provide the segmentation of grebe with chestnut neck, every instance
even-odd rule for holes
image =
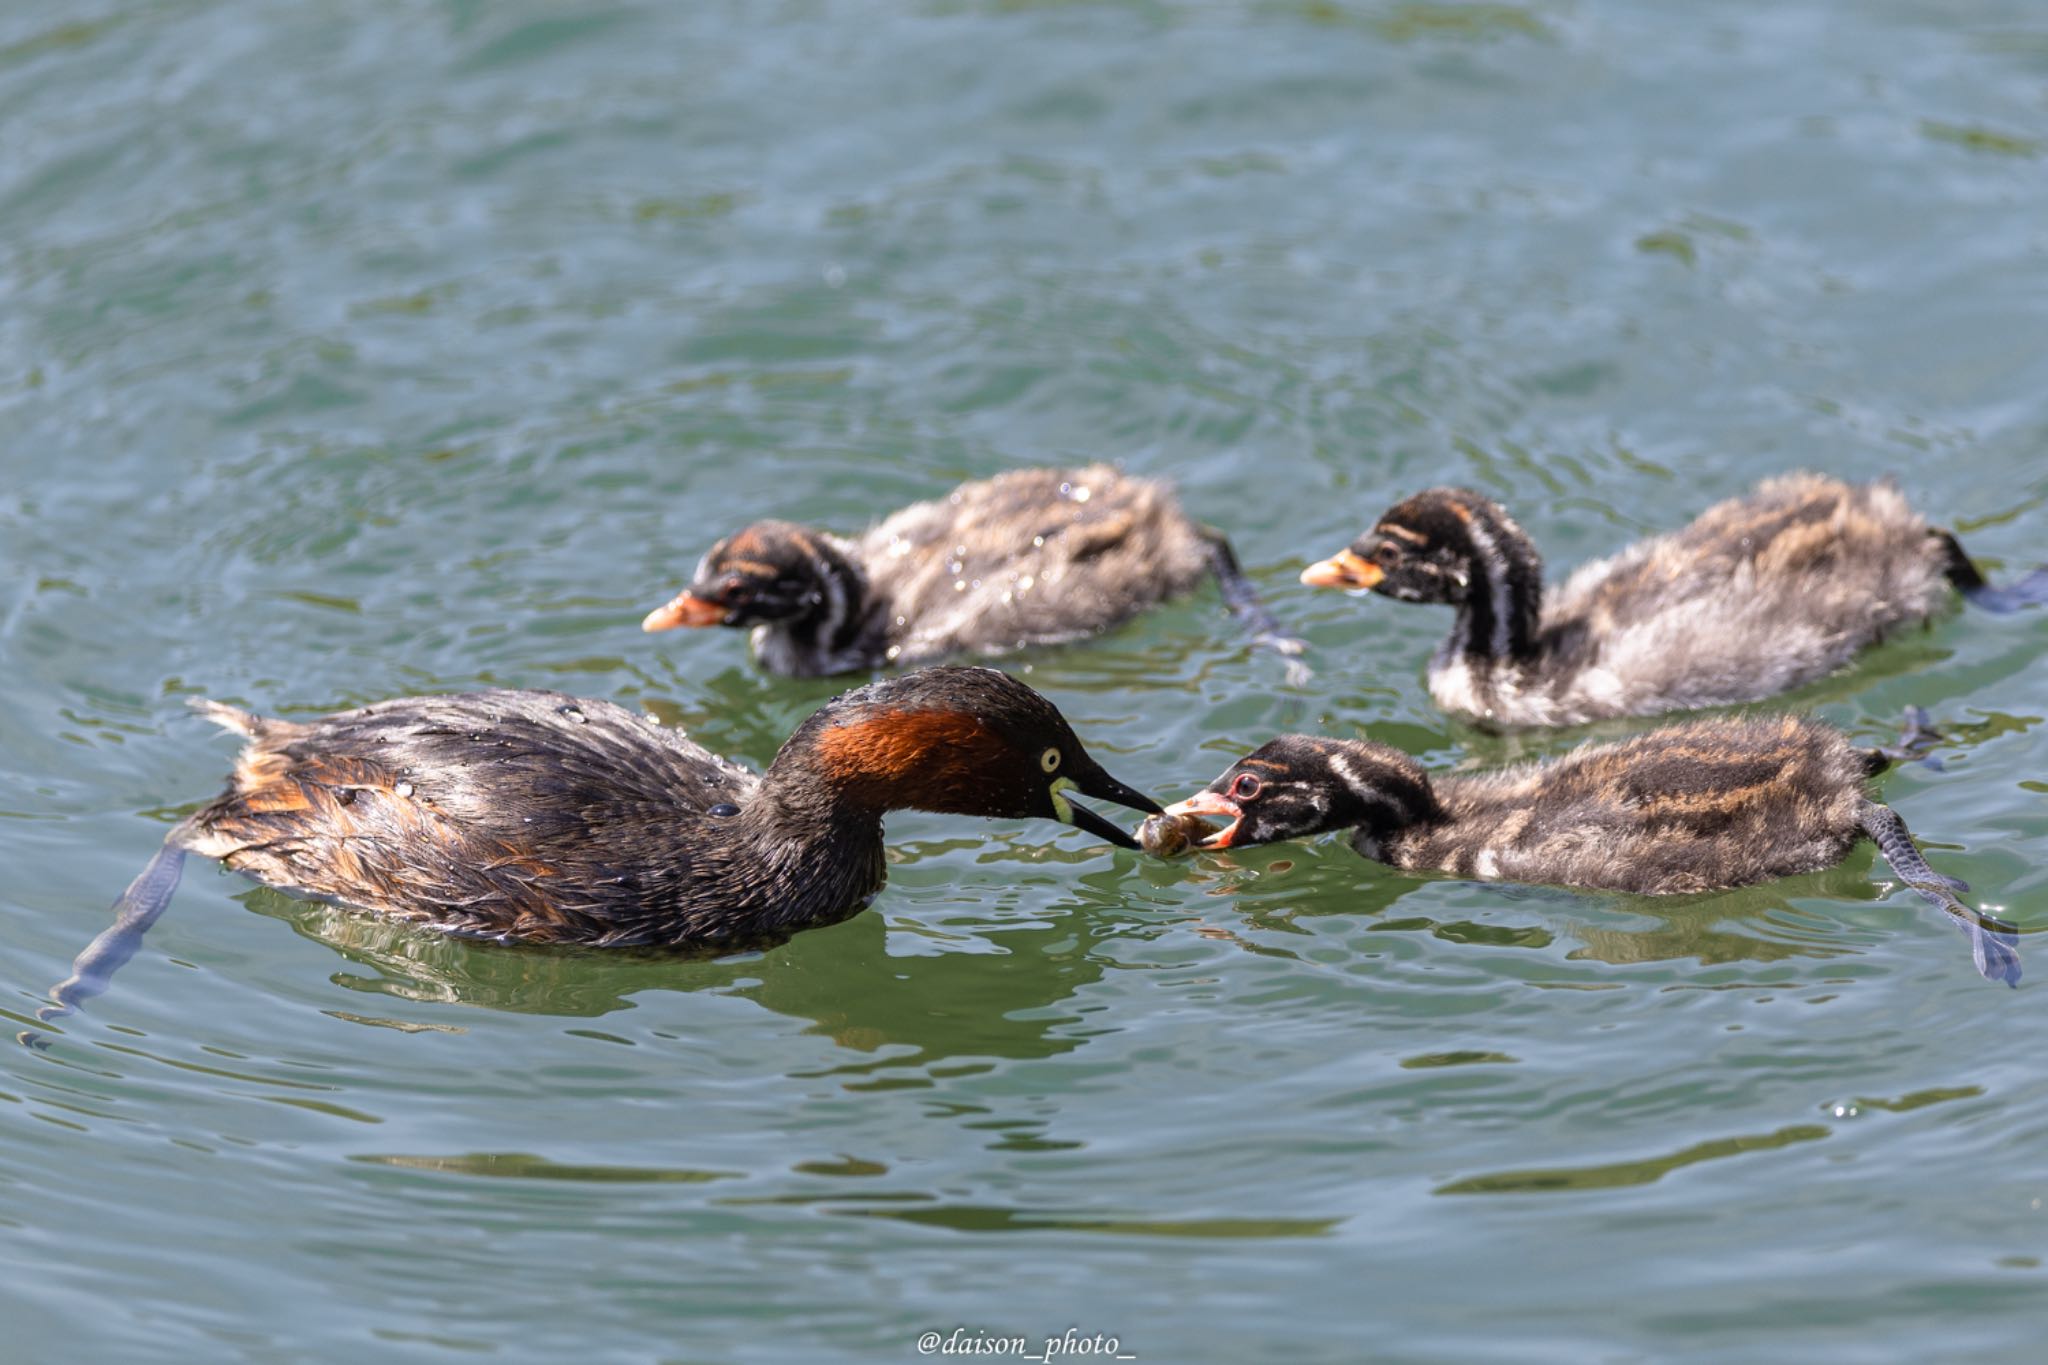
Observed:
[[[848,691],[805,720],[759,776],[623,706],[551,692],[508,690],[397,699],[304,722],[266,718],[208,701],[197,709],[248,740],[223,793],[170,830],[162,849],[116,905],[116,923],[77,960],[73,977],[53,990],[59,1009],[98,993],[172,898],[185,852],[199,853],[267,884],[462,935],[527,943],[748,947],[853,916],[884,886],[883,815],[899,809],[1066,823],[1119,846],[1136,847],[1131,835],[1073,799],[1084,794],[1150,813],[1158,804],[1110,775],[1083,746],[1055,706],[1025,684],[991,668],[930,668]]]

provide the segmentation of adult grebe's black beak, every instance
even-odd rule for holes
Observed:
[[[1097,765],[1091,765],[1092,770],[1083,770],[1074,777],[1072,785],[1075,791],[1149,814],[1158,813],[1161,809],[1156,801],[1115,778]],[[1141,846],[1130,833],[1092,811],[1069,800],[1066,805],[1071,814],[1069,823],[1106,841],[1124,848],[1136,849]]]

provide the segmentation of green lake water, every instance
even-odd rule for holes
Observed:
[[[1088,646],[1014,659],[1120,777],[1175,799],[1275,732],[1371,733],[1446,767],[1557,751],[1585,733],[1496,738],[1443,718],[1420,683],[1445,614],[1307,590],[1294,577],[1417,487],[1459,481],[1501,497],[1564,568],[1793,466],[1899,479],[1919,506],[2007,574],[2048,556],[2048,15],[2035,0],[1430,3],[1325,0],[243,4],[113,0],[5,7],[0,34],[0,1014],[19,1029],[176,817],[216,790],[233,747],[182,705],[199,693],[298,716],[396,694],[500,684],[618,698],[756,765],[837,685],[765,677],[730,632],[639,633],[714,537],[768,513],[841,529],[1007,466],[1102,457],[1175,480],[1313,649],[1307,686],[1247,650],[1210,590]],[[111,993],[0,1063],[0,1357],[10,1361],[915,1361],[920,1334],[1110,1335],[1140,1361],[2039,1360],[2048,1312],[2048,951],[2048,615],[1960,611],[1793,699],[1874,743],[1919,703],[1948,738],[1880,783],[1937,862],[2029,930],[2018,991],[1980,981],[1962,941],[1863,849],[1828,873],[1672,902],[1395,877],[1332,840],[1165,865],[1045,824],[892,817],[890,886],[869,913],[761,954],[709,962],[464,945],[284,897],[201,863]]]

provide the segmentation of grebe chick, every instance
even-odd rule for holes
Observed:
[[[791,676],[814,676],[920,664],[959,654],[989,655],[1096,635],[1165,600],[1185,594],[1213,574],[1228,605],[1263,644],[1291,657],[1302,645],[1279,634],[1221,534],[1187,517],[1168,485],[1099,464],[1077,469],[1022,469],[963,484],[946,497],[901,509],[853,540],[781,521],[760,521],[716,543],[698,565],[690,588],[644,618],[643,630],[719,626],[751,629],[753,654],[770,671]]]
[[[458,934],[528,942],[600,945],[753,945],[847,918],[865,907],[885,883],[882,816],[895,809],[1062,821],[1122,847],[1137,847],[1130,834],[1072,800],[1070,791],[1153,813],[1158,804],[1105,772],[1050,702],[1021,682],[988,668],[931,668],[846,692],[803,722],[760,776],[619,705],[551,692],[506,690],[398,699],[301,723],[255,716],[214,702],[197,703],[205,716],[249,738],[224,792],[171,829],[159,854],[116,906],[116,925],[79,959],[73,979],[52,992],[62,1006],[97,993],[170,899],[188,849],[263,882]]]
[[[1882,754],[1855,748],[1840,731],[1808,717],[1784,715],[1754,718],[1714,717],[1674,724],[1616,743],[1586,744],[1554,759],[1473,775],[1430,776],[1409,756],[1381,743],[1290,735],[1272,741],[1235,763],[1208,788],[1164,812],[1224,817],[1230,822],[1198,847],[1235,848],[1351,828],[1357,852],[1405,871],[1658,895],[1715,891],[1818,870],[1838,863],[1861,837],[1873,840],[1902,880],[1947,913],[1970,935],[1978,970],[1991,979],[2017,983],[2021,969],[2011,928],[1964,905],[1955,895],[1968,887],[1929,868],[1898,815],[1868,796],[1865,780],[1886,765]]]
[[[2038,574],[2006,590],[1990,589],[1950,534],[1929,527],[1888,481],[1858,485],[1803,472],[1768,480],[1746,495],[1717,503],[1680,531],[1638,542],[1613,557],[1583,565],[1560,587],[1545,593],[1540,556],[1530,539],[1498,503],[1470,490],[1436,487],[1399,502],[1349,548],[1303,571],[1303,583],[1455,607],[1455,625],[1427,668],[1430,692],[1440,706],[1504,726],[1558,725],[1719,705],[1764,698],[1820,679],[1901,624],[1922,621],[1947,600],[1951,585],[1996,610],[2048,598],[2048,578]]]

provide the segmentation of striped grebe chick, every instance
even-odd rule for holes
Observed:
[[[1089,754],[1052,703],[1024,684],[992,668],[931,668],[845,692],[805,721],[758,775],[619,705],[551,692],[505,690],[393,700],[304,722],[264,718],[208,701],[198,708],[248,741],[222,794],[171,829],[162,850],[116,906],[116,925],[79,959],[74,977],[54,992],[61,1005],[97,993],[174,893],[184,852],[197,852],[264,883],[458,934],[511,941],[597,945],[756,945],[857,914],[885,884],[882,817],[894,809],[1062,821],[1122,847],[1137,847],[1130,834],[1074,801],[1071,792],[1154,813],[1157,803],[1113,777]]]
[[[1404,871],[1657,895],[1715,891],[1830,867],[1862,837],[1873,840],[1902,880],[1955,919],[1970,934],[1978,969],[1991,979],[2017,983],[2020,967],[2013,931],[1959,901],[1966,886],[1929,868],[1896,812],[1870,798],[1866,781],[1887,764],[1883,753],[1855,748],[1839,730],[1808,717],[1707,718],[1672,724],[1620,742],[1583,745],[1557,758],[1476,774],[1428,775],[1412,757],[1381,743],[1290,735],[1275,739],[1240,760],[1205,789],[1165,813],[1225,818],[1227,826],[1197,843],[1200,848],[1236,848],[1350,828],[1359,853]]]
[[[1227,603],[1261,642],[1291,657],[1302,646],[1282,637],[1241,570],[1224,536],[1189,519],[1168,484],[1099,464],[1075,469],[1028,468],[961,485],[946,496],[902,509],[851,540],[783,521],[760,521],[716,543],[699,564],[689,588],[644,618],[643,630],[720,626],[750,629],[754,655],[769,671],[792,676],[815,676],[921,664],[961,654],[992,655],[1096,635],[1215,576]]]
[[[1470,490],[1435,487],[1400,502],[1346,550],[1302,572],[1310,586],[1364,590],[1407,602],[1450,604],[1456,612],[1453,630],[1429,662],[1428,687],[1440,707],[1504,727],[1575,724],[1601,718],[1661,713],[1761,699],[1822,678],[1901,624],[1924,621],[1958,588],[1997,610],[2048,598],[2048,576],[2037,574],[2007,589],[1990,589],[1952,536],[1928,525],[1889,481],[1857,485],[1802,472],[1768,480],[1746,495],[1715,504],[1682,530],[1638,542],[1612,557],[1581,566],[1561,587],[1545,592],[1541,557],[1527,534],[1497,502]]]

